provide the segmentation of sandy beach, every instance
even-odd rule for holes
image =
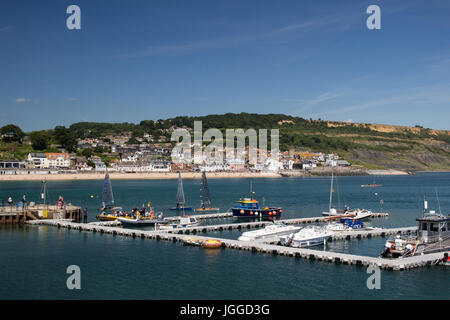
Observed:
[[[4,174],[0,175],[0,181],[40,181],[45,179],[49,181],[66,180],[100,180],[104,179],[104,172],[97,172],[95,173],[71,173],[49,174]],[[312,175],[303,171],[287,172],[282,172],[278,173],[274,172],[207,172],[208,178],[270,178],[293,177],[304,177],[331,174],[331,171],[321,170],[316,170]],[[178,173],[174,172],[159,173],[157,172],[135,173],[126,173],[110,172],[110,178],[116,180],[141,180],[164,179],[178,179]],[[355,172],[361,175],[407,175],[407,172],[398,170],[368,170],[363,172],[351,170],[346,169],[335,172],[335,174],[344,175],[353,175]],[[182,172],[183,179],[201,179],[201,173],[199,172]]]
[[[40,181],[44,179],[48,181],[65,180],[100,180],[104,179],[105,175],[102,171],[98,173],[81,173],[77,174],[73,173],[61,174],[18,174],[14,175],[12,174],[0,175],[0,181]],[[162,173],[122,173],[110,172],[110,178],[113,180],[136,180],[140,179],[144,180],[159,179],[178,179],[178,173],[174,172]],[[212,178],[280,178],[281,174],[275,173],[229,172],[228,172],[207,172],[208,179]],[[201,179],[201,172],[183,172],[182,175],[183,179]]]

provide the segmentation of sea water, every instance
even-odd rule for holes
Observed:
[[[214,250],[183,246],[178,243],[125,237],[40,226],[0,225],[0,299],[401,299],[450,299],[448,267],[428,267],[399,272],[381,271],[381,289],[368,290],[366,283],[369,275],[366,268],[228,249]],[[388,218],[370,219],[366,225],[385,227],[416,226],[415,219],[421,215],[425,194],[430,208],[446,214],[450,212],[450,173],[428,173],[405,176],[377,176],[339,177],[334,185],[333,202],[334,207],[348,205],[352,208],[363,208],[390,213]],[[256,198],[267,206],[282,206],[284,218],[320,216],[329,207],[330,177],[308,178],[260,178],[252,180]],[[150,202],[157,212],[163,211],[166,216],[177,214],[168,210],[176,202],[177,180],[111,180],[116,204],[130,211],[132,207],[146,205]],[[94,181],[47,181],[48,201],[55,203],[61,194],[66,202],[88,208],[89,221],[94,221],[101,203],[102,180]],[[249,195],[250,179],[208,179],[213,206],[221,208],[220,212],[227,212],[235,200]],[[313,249],[374,256],[378,256],[384,246],[385,238],[372,238],[328,243],[326,247],[320,246]],[[41,184],[37,181],[22,182],[0,182],[0,200],[11,196],[17,202],[26,194],[27,201],[39,202]],[[198,208],[200,180],[183,180],[187,204]],[[81,290],[69,290],[65,284],[69,276],[66,272],[68,265],[78,265],[81,271]],[[211,236],[236,239],[241,231],[209,232]],[[232,223],[240,220],[229,218],[203,221],[202,224]],[[384,186],[376,188],[361,188],[360,185],[375,182]]]

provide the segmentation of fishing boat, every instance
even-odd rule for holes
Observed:
[[[101,213],[95,217],[101,221],[116,221],[121,212],[121,208],[114,206],[114,198],[112,190],[112,187],[108,171],[106,170],[104,181],[102,196],[102,206],[100,209]]]
[[[433,209],[427,212],[428,206],[428,202],[424,198],[424,208],[422,217],[415,220],[418,222],[418,230],[416,235],[405,237],[398,235],[394,238],[386,241],[381,257],[387,257],[392,258],[405,257],[429,253],[442,252],[450,250],[450,215],[445,216],[441,213],[436,213]]]
[[[178,181],[177,198],[176,203],[176,207],[169,208],[171,209],[169,210],[184,211],[188,211],[193,210],[193,208],[188,206],[185,206],[185,199],[183,185],[181,175],[181,174],[179,171]]]
[[[333,234],[333,232],[323,227],[315,226],[308,226],[303,228],[299,231],[295,233],[291,233],[290,235],[285,235],[280,238],[280,244],[282,245],[296,247],[307,247],[320,245],[325,243]]]
[[[185,228],[198,225],[199,223],[195,217],[191,216],[182,216],[184,217],[180,217],[179,222],[174,224],[170,224],[159,226],[158,224],[158,229],[164,230],[168,230],[175,229]]]
[[[216,208],[212,207],[212,204],[210,198],[210,194],[205,171],[203,171],[202,174],[202,183],[200,191],[200,208],[196,208],[195,211],[198,212],[204,212],[219,211],[219,208]]]
[[[281,216],[282,212],[282,208],[276,207],[265,207],[267,206],[260,207],[258,201],[254,199],[255,192],[253,191],[252,182],[250,185],[250,198],[242,198],[232,207],[232,211],[233,217],[241,218],[246,217],[276,218]]]
[[[302,228],[300,227],[289,225],[279,222],[267,226],[262,229],[251,231],[244,232],[237,240],[244,241],[248,241],[261,240],[272,237],[276,236],[280,236],[293,233],[298,231]]]

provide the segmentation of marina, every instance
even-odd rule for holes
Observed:
[[[242,241],[229,239],[198,236],[202,241],[209,240],[220,240],[223,248],[225,248],[270,254],[281,255],[312,260],[318,260],[327,262],[360,266],[366,266],[373,264],[383,269],[398,271],[433,265],[438,259],[442,257],[442,253],[436,253],[417,256],[400,259],[386,259],[324,251],[301,248],[288,247],[267,243],[264,241]],[[178,242],[182,242],[192,239],[185,234],[180,234],[167,231],[151,231],[137,230],[107,226],[95,224],[85,224],[77,223],[67,220],[63,221],[59,220],[35,220],[27,223],[34,225],[44,225],[75,230],[96,232],[114,235]],[[410,234],[418,229],[414,227],[408,228],[398,228],[382,230],[356,231],[350,234],[346,233],[339,237],[334,237],[333,240],[348,240],[353,238],[372,237],[379,236],[383,237],[392,234]],[[241,223],[235,228],[249,228],[259,226],[257,223]],[[232,225],[218,225],[212,230],[219,231],[229,229]],[[190,227],[188,231],[193,232],[199,230],[194,227]]]
[[[6,246],[14,251],[8,255],[23,262],[25,251],[30,258],[48,248],[57,251],[48,251],[41,267],[57,273],[56,266],[51,265],[53,252],[56,257],[67,257],[67,264],[79,264],[87,278],[97,274],[98,265],[108,272],[108,280],[102,280],[102,286],[120,285],[117,277],[124,272],[133,272],[123,290],[132,285],[139,293],[131,293],[131,297],[147,296],[146,289],[138,287],[144,279],[157,287],[155,297],[174,297],[173,292],[164,289],[164,282],[158,280],[161,274],[164,279],[174,278],[183,281],[174,272],[200,272],[206,276],[201,282],[193,281],[181,285],[184,289],[177,297],[183,298],[194,286],[195,297],[205,297],[203,292],[213,292],[209,286],[219,282],[222,297],[243,297],[242,293],[251,294],[247,287],[253,288],[264,272],[269,272],[263,279],[267,282],[273,276],[289,290],[275,294],[277,298],[305,297],[305,290],[313,297],[338,297],[332,292],[316,294],[309,281],[330,281],[332,287],[356,280],[365,288],[367,266],[375,264],[385,271],[381,277],[393,282],[389,285],[383,279],[383,288],[390,287],[389,296],[400,283],[388,274],[399,274],[415,282],[425,278],[433,282],[434,277],[442,277],[446,267],[434,264],[443,257],[441,252],[397,259],[380,257],[385,241],[398,236],[408,238],[417,234],[416,218],[420,218],[420,193],[411,192],[412,182],[405,183],[409,189],[401,189],[402,179],[425,181],[428,185],[442,187],[431,175],[383,178],[383,183],[389,194],[383,196],[388,214],[375,215],[363,220],[361,228],[349,229],[333,227],[338,230],[322,245],[300,248],[280,245],[280,235],[271,236],[269,227],[278,224],[301,228],[312,226],[327,227],[350,217],[320,215],[328,205],[329,178],[319,179],[266,179],[257,185],[258,195],[268,197],[270,202],[283,208],[283,215],[277,219],[233,217],[230,209],[234,200],[248,191],[248,181],[216,180],[210,181],[215,207],[225,209],[217,213],[171,212],[166,209],[171,202],[176,181],[112,181],[115,205],[125,208],[140,207],[151,200],[155,212],[163,211],[167,224],[179,224],[181,218],[195,217],[198,225],[157,231],[154,226],[125,226],[119,221],[99,221],[95,218],[102,199],[103,182],[53,182],[49,185],[51,204],[61,193],[68,203],[81,204],[77,209],[87,208],[89,212],[87,223],[65,219],[43,218],[36,220],[27,220],[26,224],[5,225],[1,236]],[[375,208],[380,200],[360,187],[359,177],[340,178],[341,187],[352,200],[353,206]],[[26,190],[36,190],[37,182],[29,185],[15,183],[16,193],[11,187],[2,193],[5,200],[11,193],[13,199],[20,199],[23,193],[33,200],[38,194]],[[199,180],[186,180],[184,184],[186,201],[197,198]],[[439,191],[441,207],[446,210],[448,203],[448,193]],[[239,240],[246,232],[256,232],[259,238]],[[254,297],[269,298],[262,288]],[[405,289],[397,296],[409,296],[412,292]],[[401,198],[391,190],[403,190]],[[296,198],[296,190],[300,189],[301,198]],[[7,265],[14,264],[8,259],[2,259]],[[34,240],[24,249],[27,239]],[[156,269],[160,275],[151,276]],[[273,282],[272,295],[277,284]],[[56,296],[65,296],[59,290]],[[370,298],[371,293],[361,293]],[[405,201],[395,203],[400,198]],[[430,291],[426,296],[434,296]]]

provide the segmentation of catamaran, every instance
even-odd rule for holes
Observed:
[[[179,173],[178,181],[177,198],[176,203],[176,207],[173,207],[169,209],[171,210],[184,211],[193,210],[193,208],[191,207],[186,207],[185,204],[185,199],[183,185],[180,171]]]
[[[202,174],[202,185],[200,191],[200,208],[195,209],[196,212],[202,212],[219,211],[219,208],[216,208],[212,207],[212,204],[210,198],[210,194],[206,177],[205,171],[203,171]]]
[[[112,190],[112,187],[108,171],[106,171],[102,195],[102,207],[100,208],[101,212],[100,214],[96,216],[97,219],[103,221],[113,221],[117,220],[119,214],[122,208],[114,206],[114,198]]]

